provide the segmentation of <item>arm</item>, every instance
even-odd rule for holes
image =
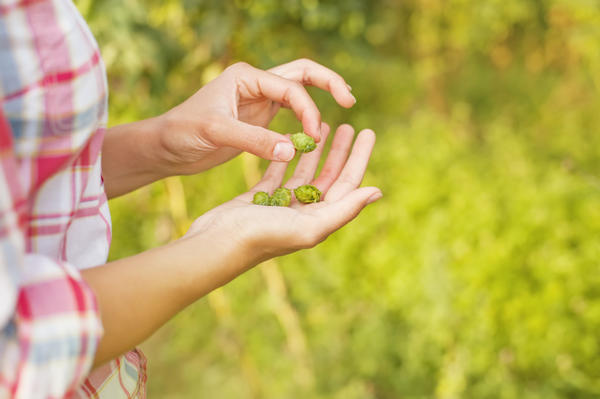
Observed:
[[[166,131],[166,124],[163,117],[157,117],[113,127],[107,130],[102,144],[102,170],[107,198],[115,197],[174,174],[171,170],[174,166],[169,163],[160,139],[161,133]]]
[[[365,206],[381,197],[380,191],[373,187],[359,188],[375,139],[373,132],[366,130],[360,133],[350,154],[354,132],[347,124],[339,128],[320,177],[314,177],[329,129],[324,125],[323,138],[315,151],[303,155],[292,177],[285,185],[291,188],[311,182],[325,194],[325,200],[316,204],[305,205],[294,202],[290,208],[259,206],[251,203],[255,191],[271,192],[281,184],[287,166],[286,162],[272,162],[260,183],[251,190],[208,212],[197,219],[183,238],[168,245],[98,267],[83,271],[83,275],[97,295],[105,332],[96,355],[95,364],[99,365],[126,351],[142,341],[184,307],[266,259],[314,246],[358,215]]]
[[[226,283],[250,266],[243,246],[231,241],[231,236],[204,234],[193,238],[185,238],[164,246],[130,257],[109,263],[103,266],[84,270],[81,274],[95,292],[98,299],[102,321],[105,331],[94,360],[94,366],[99,366],[141,343],[179,311],[216,288]]]
[[[243,150],[269,160],[290,161],[296,153],[289,138],[266,128],[281,106],[290,107],[302,123],[304,131],[319,141],[321,136],[319,111],[303,85],[313,85],[330,92],[339,104],[350,108],[356,101],[342,77],[327,68],[308,60],[298,60],[263,72],[244,63],[233,64],[214,80],[203,87],[182,104],[157,117],[108,129],[103,145],[102,165],[105,188],[109,198],[124,194],[146,184],[171,175],[194,174],[218,165],[236,156]]]

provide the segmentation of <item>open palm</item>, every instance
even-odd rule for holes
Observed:
[[[381,197],[381,191],[375,187],[359,188],[375,142],[375,134],[370,130],[364,130],[359,133],[353,145],[354,131],[350,125],[342,125],[337,130],[325,163],[319,176],[315,176],[330,128],[323,123],[322,132],[323,138],[315,151],[302,155],[293,175],[283,186],[292,189],[304,184],[314,184],[323,194],[322,202],[304,205],[293,198],[290,207],[279,207],[261,206],[252,204],[253,195],[258,191],[272,192],[281,186],[288,162],[272,162],[267,169],[261,181],[249,191],[199,217],[193,224],[186,236],[207,232],[216,234],[229,232],[230,239],[237,239],[249,246],[250,262],[254,264],[266,259],[316,245],[358,215],[365,206]]]

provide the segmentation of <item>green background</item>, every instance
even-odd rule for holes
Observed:
[[[380,186],[385,198],[366,209],[360,217],[316,248],[280,258],[252,270],[179,314],[143,346],[149,357],[149,398],[599,398],[600,394],[600,2],[592,0],[293,0],[183,1],[83,0],[76,1],[98,39],[109,72],[111,125],[160,114],[186,98],[230,64],[242,59],[262,69],[305,56],[337,70],[352,86],[359,103],[351,110],[340,109],[327,94],[311,89],[325,120],[333,126],[346,122],[376,131],[378,140],[364,184]],[[114,226],[111,259],[121,258],[176,239],[196,216],[244,191],[266,163],[245,155],[201,176],[169,179],[110,202]],[[270,127],[283,133],[298,131],[300,126],[291,113],[283,110]]]

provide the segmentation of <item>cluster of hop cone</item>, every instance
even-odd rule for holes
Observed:
[[[262,191],[255,193],[253,200],[254,204],[266,206],[289,206],[291,202],[292,196],[291,190],[284,187],[280,187],[275,190],[271,196],[266,192]],[[294,195],[299,202],[306,203],[315,203],[320,201],[321,192],[317,187],[307,184],[298,187],[294,189]],[[297,151],[306,153],[312,151],[316,148],[316,144],[313,138],[301,132],[290,135],[291,139]]]

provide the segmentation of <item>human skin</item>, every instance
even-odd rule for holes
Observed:
[[[291,108],[302,123],[304,131],[318,142],[320,138],[321,114],[303,85],[312,85],[328,91],[341,106],[349,108],[356,102],[346,82],[340,75],[310,60],[301,59],[263,71],[241,62],[229,67],[218,77],[200,89],[186,101],[160,116],[108,129],[103,144],[102,166],[106,192],[109,198],[118,196],[165,177],[198,173],[220,164],[236,156],[242,151],[249,152],[267,160],[290,161],[296,152],[290,138],[266,128],[281,106]]]
[[[288,187],[311,183],[324,193],[323,201],[313,204],[301,204],[294,200],[290,207],[265,207],[252,204],[252,197],[256,191],[271,191],[280,186],[287,166],[287,162],[272,162],[259,183],[249,191],[213,209],[196,219],[184,237],[172,243],[95,268],[87,269],[82,272],[84,278],[96,293],[105,332],[98,349],[94,364],[98,366],[139,344],[180,310],[264,260],[314,246],[356,217],[365,206],[381,198],[382,194],[377,187],[359,187],[375,141],[375,134],[370,130],[362,130],[352,146],[354,131],[348,124],[338,128],[321,174],[314,177],[324,145],[322,140],[315,151],[302,156],[292,176],[283,186]],[[325,138],[329,129],[324,125]]]
[[[213,209],[196,219],[184,237],[167,245],[83,271],[82,276],[96,293],[105,332],[97,351],[93,366],[99,366],[139,344],[180,310],[264,260],[314,246],[357,216],[366,205],[380,199],[382,195],[377,187],[359,187],[375,141],[374,132],[364,129],[353,143],[354,131],[348,124],[338,127],[321,174],[314,178],[330,128],[320,121],[319,114],[301,94],[285,94],[285,89],[277,91],[284,97],[278,98],[300,115],[305,130],[319,141],[317,149],[302,156],[292,176],[283,186],[289,188],[309,183],[318,187],[325,195],[321,203],[305,205],[293,200],[290,207],[263,207],[252,204],[253,195],[258,191],[271,192],[281,185],[287,165],[285,161],[273,161],[259,183],[251,190]],[[202,89],[165,118],[130,124],[107,134],[108,143],[103,146],[103,175],[109,195],[118,195],[170,174],[196,173],[221,163],[237,155],[242,148],[269,159],[277,158],[273,153],[276,144],[288,138],[256,126],[267,125],[279,106],[274,99],[255,93],[252,101],[243,100],[247,94],[235,94],[235,87],[229,92],[217,82],[208,94],[201,93]],[[280,72],[331,90],[338,103],[349,106],[354,103],[344,81],[337,81],[337,74],[302,59],[300,63],[286,64]],[[219,111],[212,109],[211,129],[204,130],[199,117],[200,128],[191,122],[198,114],[209,115],[199,107],[208,106],[205,95],[213,105],[221,102],[214,100],[219,90],[231,108],[224,108],[220,117],[215,116]],[[181,137],[170,143],[162,134],[163,123],[179,126]],[[246,64],[232,70],[236,73],[255,73]],[[297,86],[275,79],[276,84],[291,87],[299,93]],[[318,76],[324,73],[336,81],[327,83]],[[225,75],[226,87],[239,79]],[[240,127],[236,132],[245,138],[234,137],[229,129]],[[118,172],[110,162],[114,162],[124,170]],[[219,120],[227,127],[221,130],[217,125]],[[179,117],[185,121],[179,125],[175,117]],[[141,141],[140,128],[147,139]],[[238,98],[237,114],[233,99]],[[248,122],[231,120],[236,116]],[[218,134],[229,135],[227,139],[219,138]],[[264,75],[258,73],[257,84]],[[311,125],[318,120],[318,128]],[[119,139],[126,141],[119,146]]]

